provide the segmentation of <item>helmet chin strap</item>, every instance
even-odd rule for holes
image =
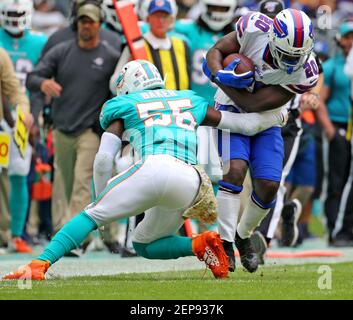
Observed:
[[[290,67],[288,67],[287,70],[287,74],[292,74],[294,70],[294,67],[292,66]]]

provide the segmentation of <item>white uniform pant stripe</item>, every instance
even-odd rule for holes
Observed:
[[[284,184],[287,177],[292,167],[298,152],[299,147],[300,137],[302,133],[302,128],[298,132],[293,144],[291,152],[289,157],[283,169],[282,174],[280,185],[279,189],[277,193],[276,203],[270,223],[266,237],[272,239],[277,228],[281,215],[282,210],[284,203],[284,199],[286,192],[286,188]]]

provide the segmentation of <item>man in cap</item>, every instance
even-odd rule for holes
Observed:
[[[55,148],[55,166],[61,174],[66,198],[69,208],[64,215],[56,216],[56,212],[53,212],[53,223],[57,231],[77,210],[81,210],[91,198],[91,185],[94,156],[98,149],[100,137],[98,133],[99,124],[98,119],[101,105],[110,97],[109,80],[119,57],[119,52],[106,42],[101,40],[100,33],[101,20],[100,7],[91,3],[87,3],[79,7],[77,14],[77,38],[65,41],[52,48],[42,59],[27,79],[27,89],[35,91],[39,90],[45,95],[52,98],[52,116],[55,129],[53,133]]]

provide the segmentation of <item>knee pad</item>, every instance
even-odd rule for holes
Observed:
[[[222,180],[220,181],[219,182],[219,190],[231,193],[238,194],[242,192],[243,188],[243,186],[237,186],[233,184],[226,182]]]

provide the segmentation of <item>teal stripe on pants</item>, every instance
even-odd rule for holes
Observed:
[[[125,180],[134,174],[143,164],[144,163],[140,162],[133,166],[133,167],[123,174],[119,176],[114,180],[110,182],[106,188],[100,193],[95,202],[96,204],[113,188],[117,185]]]

